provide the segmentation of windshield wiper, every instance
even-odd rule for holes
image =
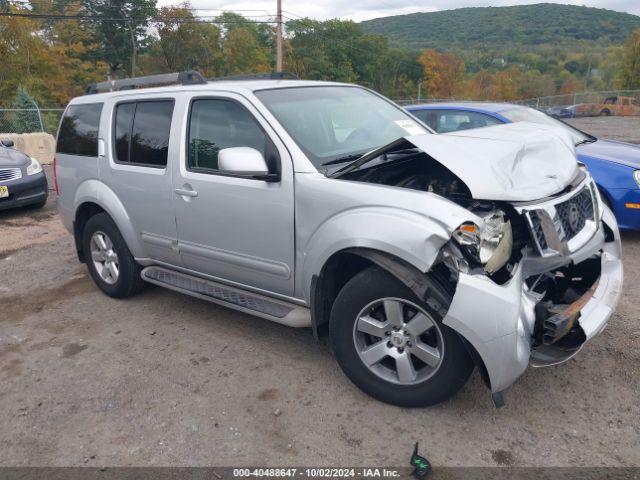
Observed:
[[[593,143],[597,141],[597,138],[593,137],[579,141],[574,145],[577,146],[585,144]]]
[[[359,153],[357,154],[351,154],[339,157],[321,164],[321,166],[334,165],[357,160],[363,156],[365,154]]]

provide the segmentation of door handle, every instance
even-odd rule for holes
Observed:
[[[177,194],[184,197],[196,197],[198,196],[198,192],[194,190],[192,190],[188,188],[178,188],[173,191]]]

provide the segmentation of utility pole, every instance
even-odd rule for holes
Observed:
[[[136,67],[137,47],[136,38],[134,30],[133,21],[130,21],[130,30],[132,46],[131,72],[131,76],[133,79],[136,75]]]
[[[283,33],[282,22],[282,0],[277,0],[276,30],[276,71],[281,72],[283,68],[282,37]]]

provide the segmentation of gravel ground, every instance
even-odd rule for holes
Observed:
[[[291,329],[152,286],[135,298],[119,302],[100,294],[75,256],[72,239],[58,224],[53,197],[44,209],[0,213],[0,466],[60,466],[273,465],[373,465],[405,466],[414,442],[420,440],[422,452],[437,466],[543,465],[548,466],[640,466],[640,303],[635,286],[640,283],[640,234],[623,235],[626,287],[621,302],[607,329],[574,359],[559,367],[529,370],[507,393],[507,406],[496,411],[477,373],[455,399],[433,408],[412,410],[382,404],[364,395],[344,377],[332,357],[326,342],[315,343],[309,331]]]
[[[640,116],[634,117],[589,117],[564,120],[569,123],[586,132],[602,138],[633,143],[640,143]]]

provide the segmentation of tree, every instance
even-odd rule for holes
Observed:
[[[93,41],[100,46],[92,55],[93,59],[106,62],[109,66],[111,75],[116,75],[120,70],[125,69],[135,76],[137,54],[146,48],[149,37],[149,22],[156,12],[156,0],[83,0],[83,7],[88,15],[102,18],[96,25]],[[96,22],[92,18],[86,22]]]
[[[219,74],[221,70],[222,53],[221,48],[221,29],[215,25],[198,21],[189,9],[189,3],[176,6],[164,7],[159,10],[157,25],[158,38],[153,41],[149,48],[151,55],[154,59],[161,58],[164,64],[162,69],[171,72],[197,69],[206,76],[214,76]],[[177,20],[186,18],[191,20],[188,22]]]
[[[459,84],[464,78],[465,69],[464,62],[460,58],[453,54],[440,52],[434,49],[427,49],[422,53],[418,59],[423,68],[424,78],[424,84],[426,87],[425,95],[433,98],[449,98],[453,96]]]
[[[270,59],[265,49],[261,46],[251,30],[244,27],[235,28],[227,32],[224,39],[223,55],[224,61],[224,73],[228,75],[257,72],[266,72],[270,70]]]
[[[13,103],[13,108],[22,110],[14,113],[14,118],[13,125],[15,133],[26,133],[39,132],[43,130],[43,126],[41,122],[40,117],[35,100],[24,88],[20,87]]]
[[[640,88],[640,27],[634,31],[625,44],[622,64],[620,72],[620,79],[622,88],[631,89],[636,89]]]

